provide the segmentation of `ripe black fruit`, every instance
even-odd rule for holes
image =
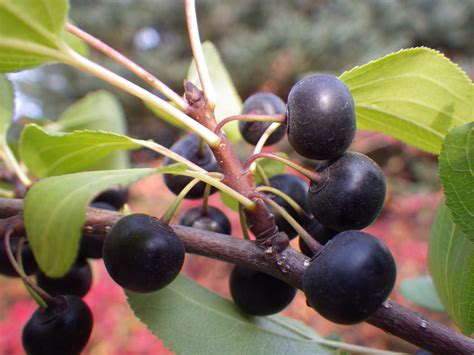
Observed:
[[[338,232],[330,229],[324,226],[316,220],[313,217],[308,224],[303,225],[306,231],[319,243],[323,245],[325,244],[337,234]],[[298,241],[301,252],[308,257],[312,257],[314,253],[310,249],[301,237],[300,237]]]
[[[98,259],[102,258],[102,254],[103,244],[104,239],[102,237],[94,235],[83,234],[80,241],[80,249],[79,254],[81,257],[88,258]],[[93,202],[89,205],[95,208],[113,211],[119,210],[114,206],[106,202]]]
[[[278,174],[269,178],[270,185],[286,194],[294,200],[302,209],[308,213],[309,209],[307,201],[307,194],[308,186],[304,180],[297,176],[289,174]],[[285,209],[298,223],[303,224],[309,221],[307,215],[299,213],[284,199],[276,195],[270,194],[271,198],[279,205]],[[269,207],[270,211],[274,214],[275,222],[279,229],[281,231],[286,233],[290,239],[295,237],[297,233],[286,220],[270,206]]]
[[[86,345],[92,331],[93,319],[92,314],[86,303],[76,296],[67,295],[55,297],[59,304],[49,306],[45,309],[40,308],[35,311],[24,327],[22,335],[22,344],[27,354],[32,355],[48,355],[79,354]]]
[[[321,176],[321,180],[317,183],[311,183],[308,193],[308,202],[311,213],[320,223],[329,228],[340,231],[365,228],[373,222],[381,212],[384,203],[386,187],[383,173],[376,163],[361,153],[347,152],[336,160],[322,162],[317,169]]]
[[[116,210],[121,209],[125,203],[127,203],[129,193],[128,192],[128,188],[124,187],[118,188],[112,188],[104,191],[97,196],[91,204],[92,207],[107,209],[109,209],[107,205],[101,205],[96,203],[105,203],[112,206]],[[96,204],[96,206],[93,205]]]
[[[151,292],[161,289],[173,281],[180,271],[184,261],[185,250],[182,242],[170,226],[161,220],[144,214],[132,214],[122,218],[116,222],[106,236],[104,243],[103,252],[104,263],[112,279],[124,288],[137,292]]]
[[[181,225],[200,229],[214,232],[224,234],[231,235],[231,224],[228,218],[222,211],[217,208],[210,206],[208,206],[206,215],[205,213],[204,215],[201,207],[192,208],[182,214],[180,218],[178,223]]]
[[[61,278],[50,278],[41,271],[37,271],[36,278],[38,286],[40,287],[53,296],[66,295],[74,295],[80,297],[85,296],[90,289],[92,284],[92,271],[90,265],[86,259],[78,259],[73,265],[69,271]]]
[[[388,296],[393,288],[396,276],[396,267],[392,255],[383,242],[368,234],[358,231],[345,231],[335,236],[319,253],[315,255],[303,276],[303,290],[310,305],[324,317],[333,322],[343,324],[353,324],[363,321],[379,308]]]
[[[185,136],[177,141],[171,148],[172,151],[180,155],[206,170],[211,172],[220,170],[218,164],[211,150],[207,144],[205,144],[202,153],[200,147],[200,137],[193,134]],[[165,174],[164,179],[166,186],[176,195],[180,193],[181,191],[192,179],[191,177],[181,176],[177,175]],[[191,189],[185,197],[189,199],[198,199],[203,197],[206,184],[201,182],[200,182]],[[162,164],[166,166],[174,163],[175,162],[167,157]],[[215,189],[211,189],[211,193],[217,192]]]
[[[289,142],[295,151],[307,158],[321,160],[333,159],[345,152],[350,145],[354,137],[356,129],[356,124],[354,103],[351,92],[341,80],[334,76],[326,74],[318,74],[305,77],[296,83],[291,90],[288,97],[287,113],[288,135]]]
[[[273,314],[280,312],[290,304],[296,293],[296,289],[280,280],[261,272],[239,266],[235,266],[230,277],[230,289],[232,297],[236,305],[244,312],[251,315],[261,316]]]
[[[246,99],[242,110],[242,114],[250,114],[269,115],[286,113],[286,104],[277,96],[271,93],[260,92],[250,96]],[[271,122],[245,121],[239,121],[239,129],[244,140],[253,145],[256,145],[262,135],[271,124]],[[265,146],[272,145],[278,142],[284,137],[286,130],[286,124],[282,124],[266,141]]]
[[[22,247],[22,251],[21,252],[23,267],[26,274],[29,275],[33,274],[38,268],[37,264],[32,251],[27,241],[25,241]],[[11,277],[18,277],[17,273],[10,262],[2,239],[0,243],[0,274],[2,274]],[[10,240],[10,245],[14,256],[16,257],[17,248],[18,244],[18,240],[16,238]]]

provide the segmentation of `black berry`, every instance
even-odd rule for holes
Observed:
[[[361,153],[347,152],[336,160],[322,162],[317,169],[321,176],[321,180],[317,183],[311,183],[308,193],[308,203],[312,214],[320,223],[329,228],[340,231],[354,229],[361,229],[367,227],[377,218],[381,211],[384,203],[386,188],[383,173],[376,163]]]
[[[350,145],[354,137],[356,129],[356,123],[354,103],[351,92],[341,80],[334,76],[326,74],[318,74],[305,77],[296,83],[291,90],[288,97],[287,113],[288,135],[289,142],[295,151],[306,158],[322,160],[333,159],[345,152]]]
[[[316,220],[312,218],[309,223],[303,226],[308,233],[320,244],[324,245],[338,233],[338,232],[330,229],[324,226]],[[314,254],[301,237],[300,237],[298,241],[301,253],[311,258]]]
[[[22,335],[22,344],[27,354],[32,355],[48,355],[79,354],[86,345],[91,333],[93,324],[93,319],[92,314],[88,306],[78,297],[69,295],[56,297],[57,304],[48,306],[45,310],[40,308],[35,311],[24,327]]]
[[[116,188],[106,190],[99,194],[94,200],[91,204],[92,207],[107,209],[109,209],[110,204],[116,210],[122,209],[123,205],[127,203],[129,193],[126,187]],[[105,203],[107,205],[101,205],[101,203]]]
[[[261,272],[239,266],[235,266],[230,277],[230,289],[232,297],[236,305],[244,312],[251,315],[261,316],[273,314],[280,312],[290,304],[296,293],[296,289],[280,280]]]
[[[41,271],[37,271],[36,278],[38,286],[40,287],[53,296],[66,295],[74,295],[80,297],[85,296],[92,286],[92,272],[90,264],[84,259],[78,259],[73,265],[69,271],[61,278],[50,278]]]
[[[242,111],[242,114],[248,114],[269,115],[286,113],[286,103],[277,96],[271,93],[260,92],[252,95],[245,100]],[[239,129],[244,140],[253,145],[256,145],[262,135],[271,124],[271,122],[245,121],[239,121]],[[273,132],[267,140],[264,146],[272,145],[278,142],[284,137],[286,130],[286,124],[282,124],[277,130]]]
[[[161,220],[144,214],[132,214],[122,218],[115,223],[105,238],[103,250],[104,263],[112,279],[124,288],[137,292],[151,292],[161,289],[173,281],[180,271],[184,261],[185,252],[183,243],[169,225]]]
[[[23,244],[21,254],[23,267],[26,274],[29,275],[33,274],[38,268],[37,264],[32,251],[26,239]],[[2,239],[0,242],[0,274],[2,274],[11,277],[18,277],[18,275],[10,262]],[[16,257],[18,242],[19,241],[15,238],[10,239],[10,244],[13,255]]]
[[[218,164],[211,150],[207,144],[205,144],[202,150],[200,148],[200,144],[201,138],[193,133],[178,140],[171,148],[172,151],[180,155],[206,170],[211,172],[220,170]],[[192,180],[192,178],[184,176],[165,174],[164,179],[166,185],[175,195],[179,194],[184,187]],[[206,184],[201,182],[192,188],[186,196],[189,199],[198,199],[203,197]],[[162,164],[166,166],[174,163],[175,162],[167,157]],[[211,189],[211,193],[217,192],[215,189]]]
[[[214,232],[224,234],[231,235],[231,224],[228,218],[222,211],[217,208],[210,206],[208,206],[206,215],[204,214],[201,207],[192,208],[182,214],[180,218],[178,223],[181,225],[200,229]]]
[[[286,194],[290,197],[308,214],[309,209],[307,201],[307,194],[308,186],[304,180],[297,176],[289,174],[280,174],[269,177],[270,185]],[[283,208],[300,224],[305,224],[308,220],[308,216],[303,213],[298,213],[286,200],[279,196],[273,194],[269,194],[274,201]],[[276,225],[278,226],[279,230],[286,233],[290,239],[295,237],[297,233],[286,220],[270,206],[268,206],[270,210],[274,215]]]
[[[320,252],[315,255],[303,275],[303,289],[309,304],[324,317],[333,322],[343,324],[353,324],[363,321],[379,308],[388,296],[393,288],[396,276],[396,267],[392,255],[383,242],[368,234],[358,231],[345,231],[335,236]]]

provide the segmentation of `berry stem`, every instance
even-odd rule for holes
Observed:
[[[87,32],[68,22],[65,22],[65,29],[72,34],[81,39],[104,54],[123,66],[128,69],[160,92],[180,108],[185,113],[189,106],[185,100],[156,77],[148,71],[102,41]]]
[[[309,234],[290,214],[282,207],[268,196],[264,194],[260,194],[262,199],[267,203],[272,206],[272,208],[276,211],[293,227],[298,234],[312,250],[314,250],[323,247],[313,238]]]
[[[168,208],[161,219],[166,223],[169,224],[172,218],[176,212],[179,206],[182,201],[193,187],[198,183],[200,182],[200,180],[196,178],[192,180],[181,190],[181,191],[176,197],[172,203]]]
[[[320,178],[320,174],[305,168],[293,162],[288,159],[273,153],[256,153],[248,158],[248,159],[244,164],[244,169],[249,169],[254,162],[259,159],[272,159],[280,162],[290,167],[296,171],[300,173],[312,181],[318,183]]]
[[[167,157],[177,162],[185,164],[188,168],[198,172],[207,173],[207,171],[189,160],[167,148],[153,141],[149,140],[142,140],[130,138],[133,141],[141,145]]]
[[[39,296],[44,302],[38,302],[39,306],[44,308],[44,305],[48,306],[57,304],[57,301],[46,292],[39,287],[27,276],[18,263],[15,258],[11,249],[10,240],[11,234],[13,233],[13,229],[8,227],[4,235],[4,246],[9,260],[11,264],[19,276],[28,288]],[[37,301],[39,300],[36,297],[32,297]],[[21,260],[21,254],[20,257]]]
[[[275,122],[274,122],[267,128],[258,141],[256,145],[254,150],[253,155],[257,154],[261,152],[265,144],[271,135],[280,127],[281,123]],[[254,163],[250,165],[250,169],[253,173],[254,172],[256,168],[256,163]]]
[[[185,0],[185,11],[189,37],[193,55],[194,61],[204,94],[207,100],[209,107],[213,110],[216,103],[216,96],[207,66],[204,56],[201,43],[198,26],[195,4],[195,0]]]
[[[281,124],[286,122],[286,115],[284,114],[265,115],[255,114],[243,114],[241,115],[237,115],[228,117],[220,121],[215,128],[214,131],[217,134],[221,133],[223,126],[231,122],[236,121],[247,121],[270,122],[276,122]]]
[[[63,50],[67,56],[67,59],[64,59],[64,63],[68,64],[78,69],[88,73],[113,85],[147,102],[161,110],[169,114],[200,136],[211,146],[215,146],[219,144],[219,137],[211,131],[169,103],[148,91],[124,78],[109,70],[82,56],[67,46]]]
[[[264,185],[269,186],[271,185],[269,180],[264,170],[260,165],[261,164],[256,164],[256,171],[259,176],[261,180]]]
[[[208,202],[211,189],[211,185],[207,184],[204,190],[203,201],[201,209],[201,212],[203,216],[207,216],[209,208],[208,207],[209,203]]]
[[[309,219],[310,218],[311,218],[305,210],[301,208],[301,206],[292,198],[291,197],[280,190],[271,186],[266,185],[268,186],[258,186],[257,189],[258,192],[267,192],[278,196],[285,200],[298,214],[303,215]]]
[[[243,236],[245,240],[250,240],[250,236],[248,232],[248,226],[245,214],[242,205],[239,205],[239,210],[238,208],[239,213],[239,217],[240,225],[242,230]]]
[[[194,171],[186,170],[187,171],[171,172],[167,172],[167,174],[188,176],[191,177],[196,178],[206,183],[227,194],[231,197],[236,200],[248,209],[252,209],[255,205],[253,201],[246,197],[227,185],[216,179],[206,174]]]

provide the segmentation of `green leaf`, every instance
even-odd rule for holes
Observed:
[[[89,48],[86,43],[79,38],[75,36],[69,32],[64,32],[64,39],[67,44],[74,50],[81,55],[85,57],[89,57]]]
[[[213,43],[207,41],[202,44],[204,56],[216,94],[216,100],[215,115],[218,122],[227,117],[240,114],[242,109],[242,102],[240,97],[225,66],[217,49]],[[230,141],[234,143],[241,139],[240,132],[238,128],[238,122],[234,121],[224,126],[224,130]],[[201,87],[196,69],[193,61],[188,72],[187,79],[199,87]]]
[[[25,197],[24,220],[29,242],[39,266],[50,277],[61,277],[67,272],[77,256],[82,227],[85,221],[85,209],[97,194],[111,186],[120,185],[128,185],[146,176],[156,173],[174,171],[182,171],[185,167],[181,164],[174,164],[167,167],[158,169],[132,169],[104,171],[85,172],[46,178],[33,185]]]
[[[4,138],[9,125],[13,116],[14,98],[14,93],[13,86],[6,76],[7,75],[0,74],[0,137]]]
[[[250,317],[240,313],[233,303],[209,291],[183,276],[179,276],[173,283],[160,291],[144,294],[140,294],[127,291],[128,301],[136,316],[156,335],[163,340],[164,344],[178,354],[320,354],[334,353],[321,347],[314,341],[308,339],[300,329],[292,330],[292,321],[280,316],[262,317]],[[313,332],[312,337],[320,338]]]
[[[119,134],[126,135],[127,133],[126,119],[121,104],[115,96],[105,90],[101,90],[88,94],[83,98],[72,105],[59,117],[56,127],[59,130],[68,132],[76,130],[95,130],[111,132]],[[121,151],[113,154],[107,158],[97,163],[91,170],[116,169],[123,169],[129,167],[129,160],[128,153]]]
[[[430,276],[427,275],[423,276],[415,277],[403,280],[400,286],[400,290],[403,295],[408,299],[416,304],[426,308],[434,311],[443,312],[444,308],[438,296],[434,287],[433,282]]]
[[[233,198],[227,194],[222,192],[221,191],[220,196],[221,200],[225,206],[229,207],[232,210],[236,212],[240,211],[239,210],[239,205],[238,201]]]
[[[358,128],[383,132],[425,151],[438,154],[443,140],[446,133],[451,127],[469,122],[473,119],[474,89],[472,82],[462,70],[437,51],[426,48],[412,48],[394,53],[342,74],[340,77],[350,89],[354,97]]]
[[[50,131],[33,124],[29,124],[23,131],[20,141],[20,153],[21,159],[27,166],[34,175],[41,178],[51,176],[68,174],[83,171],[112,153],[125,150],[140,148],[142,146],[126,136],[107,132],[93,131],[77,131],[70,133],[66,133]]]
[[[0,0],[0,72],[11,72],[33,67],[48,62],[61,60],[64,56],[60,51],[62,44],[63,25],[66,19],[69,3],[65,0]]]
[[[437,292],[446,310],[453,320],[461,329],[467,335],[471,335],[474,331],[474,243],[468,240],[461,230],[454,223],[449,210],[443,202],[438,209],[432,229],[429,245],[429,268]]]
[[[457,226],[465,233],[465,236],[474,242],[474,121],[465,125],[453,128],[448,134],[443,144],[439,159],[440,177],[446,197],[446,203],[452,213],[452,217]]]

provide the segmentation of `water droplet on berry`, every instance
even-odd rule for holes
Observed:
[[[382,303],[384,304],[382,304],[385,309],[390,309],[391,307],[391,305],[389,301],[387,300]]]
[[[427,328],[427,324],[426,320],[423,319],[420,323],[421,324],[419,324],[421,328],[425,329]]]
[[[94,231],[94,228],[91,226],[86,226],[85,229],[85,231],[90,233]]]
[[[309,260],[304,260],[303,265],[305,268],[309,266],[310,262]]]

